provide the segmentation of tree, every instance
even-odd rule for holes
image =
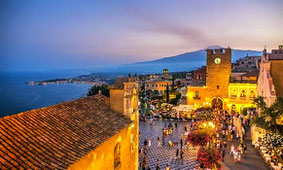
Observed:
[[[264,110],[266,107],[266,102],[265,104],[264,97],[262,96],[260,96],[256,98],[253,100],[253,103],[257,105],[261,110]]]
[[[175,98],[171,99],[169,102],[170,104],[177,105],[178,101],[181,97],[181,94],[179,93],[177,93]]]
[[[173,93],[175,89],[175,78],[173,74],[172,79],[172,85],[171,92]]]
[[[283,114],[283,99],[282,97],[278,97],[276,101],[269,107],[266,107],[266,104],[262,102],[262,99],[258,99],[259,102],[257,104],[258,107],[262,109],[261,114],[260,116],[254,118],[251,122],[251,124],[254,124],[264,129],[277,133],[283,134],[283,126],[282,121],[280,124],[280,119],[282,118]]]
[[[169,103],[169,89],[168,84],[167,82],[166,91],[166,103]]]
[[[95,95],[99,93],[99,90],[101,90],[102,94],[108,97],[110,97],[110,92],[107,85],[105,84],[98,86],[96,85],[94,86],[90,89],[89,90],[87,96],[90,96]]]

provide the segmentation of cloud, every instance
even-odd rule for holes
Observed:
[[[198,47],[203,47],[211,44],[212,42],[203,31],[195,27],[192,27],[176,21],[177,20],[171,20],[171,19],[159,16],[150,16],[142,15],[138,17],[142,20],[144,24],[140,26],[135,26],[134,30],[135,29],[145,32],[151,32],[155,33],[168,35],[171,36],[176,37],[181,40],[184,41],[184,45],[188,45]]]

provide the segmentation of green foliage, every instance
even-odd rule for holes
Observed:
[[[154,96],[150,98],[152,99],[150,100],[156,100],[157,99],[162,100],[163,98],[163,96]]]
[[[170,74],[173,76],[177,79],[181,78],[185,78],[186,77],[186,73],[188,72],[171,72]]]
[[[110,97],[110,92],[107,85],[105,84],[104,84],[100,86],[96,86],[96,85],[94,86],[90,89],[89,90],[87,96],[90,96],[95,95],[99,93],[99,90],[101,90],[102,94],[108,97]]]
[[[214,113],[210,111],[203,111],[201,112],[197,112],[196,115],[196,119],[207,121],[212,121],[214,118]]]
[[[247,116],[247,108],[245,106],[242,111],[242,114],[245,116]]]
[[[263,110],[266,108],[266,103],[264,101],[264,97],[262,96],[260,96],[256,98],[253,100],[253,103],[257,105],[257,107],[258,107]]]
[[[266,105],[261,103],[262,112],[261,112],[260,116],[259,116],[255,118],[251,121],[251,124],[254,124],[264,129],[277,133],[283,134],[283,125],[278,124],[278,122],[283,114],[283,98],[280,97],[275,101],[276,102],[269,107],[266,107]]]
[[[141,100],[141,112],[140,113],[142,116],[149,115],[150,111],[150,108],[146,102],[147,101]]]
[[[176,94],[176,98],[171,99],[169,102],[170,104],[177,105],[178,101],[181,97],[181,95],[182,94],[178,93]]]
[[[171,92],[174,92],[175,90],[175,78],[173,74],[172,79],[172,85]]]
[[[166,91],[166,103],[169,103],[169,87],[167,82]]]

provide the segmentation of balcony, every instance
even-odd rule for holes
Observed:
[[[231,95],[230,98],[232,100],[248,100],[252,101],[256,98],[254,97],[243,96],[239,97]]]
[[[200,100],[200,97],[199,96],[195,96],[194,98],[193,96],[193,99],[198,100]]]

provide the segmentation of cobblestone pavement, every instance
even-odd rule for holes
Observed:
[[[177,159],[176,158],[176,147],[171,148],[167,145],[161,147],[157,147],[157,139],[158,137],[162,138],[162,128],[164,128],[165,121],[167,125],[168,125],[170,121],[162,120],[156,120],[155,122],[154,120],[154,125],[150,125],[150,124],[151,123],[147,122],[140,121],[140,146],[143,146],[143,143],[145,139],[149,140],[149,138],[152,142],[152,145],[148,152],[148,160],[147,167],[151,167],[149,168],[154,169],[156,168],[156,162],[158,158],[159,160],[161,169],[165,168],[166,164],[169,164],[171,169],[174,170],[184,170],[193,169],[199,164],[197,160],[197,153],[198,149],[196,146],[195,148],[191,147],[186,149],[184,149],[184,156],[183,160]],[[173,142],[180,142],[180,138],[182,134],[184,131],[184,127],[189,125],[189,123],[187,122],[178,122],[178,127],[174,128],[173,135],[169,137],[165,140],[166,145],[168,141],[169,139]],[[142,162],[142,158],[139,158],[139,161]],[[174,127],[174,122],[175,121],[171,121]]]
[[[229,155],[229,150],[231,147],[232,143],[236,146],[240,145],[239,144],[239,142],[235,142],[235,141],[231,142],[227,142],[228,146],[225,151],[226,151],[226,153],[224,159],[224,163],[222,163],[222,169],[225,170],[231,169],[248,170],[266,170],[270,169],[268,165],[266,164],[264,160],[256,149],[252,146],[251,141],[251,136],[250,131],[249,131],[246,136],[245,141],[247,144],[247,155],[243,155],[240,162],[238,163],[234,163],[234,161],[233,156]]]

